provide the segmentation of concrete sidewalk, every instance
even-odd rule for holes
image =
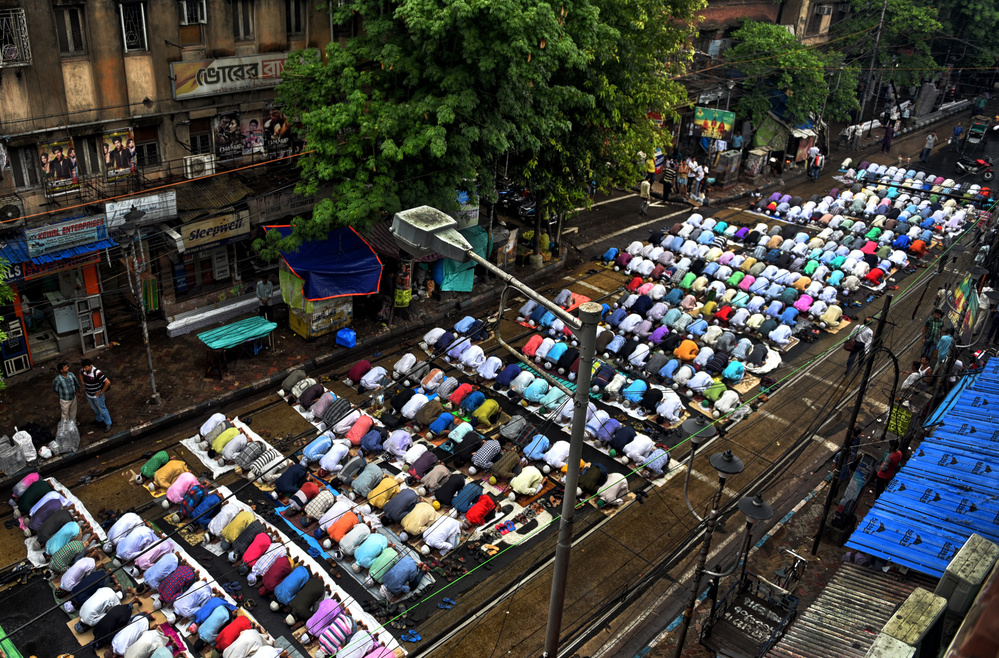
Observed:
[[[485,318],[501,292],[492,278],[478,277],[473,290],[458,302],[442,303],[437,300],[414,303],[411,310],[413,317],[409,322],[396,321],[391,328],[370,317],[355,318],[351,326],[359,339],[354,351],[335,345],[335,333],[307,341],[283,325],[274,331],[274,347],[254,356],[233,354],[229,356],[228,375],[223,379],[204,377],[205,347],[193,333],[168,339],[164,328],[150,331],[157,389],[163,400],[161,405],[148,405],[151,389],[145,351],[140,330],[117,335],[110,348],[91,357],[113,383],[105,398],[113,423],[112,432],[106,435],[85,400],[80,400],[77,420],[82,439],[79,451],[40,462],[36,467],[45,474],[192,418],[210,415],[212,411],[265,390],[276,389],[290,371],[301,368],[313,375],[319,370],[345,371],[359,354],[421,335],[435,325],[449,326],[468,313]],[[0,433],[11,435],[19,428],[33,421],[55,433],[60,413],[58,398],[52,389],[57,359],[9,380],[5,391],[0,392]],[[537,271],[517,268],[511,272],[527,283],[537,285],[563,270],[564,259]],[[74,371],[79,370],[80,355],[71,355],[66,359]],[[10,486],[15,478],[6,474],[0,477],[0,487]]]

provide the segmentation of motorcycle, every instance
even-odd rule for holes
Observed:
[[[989,181],[993,180],[995,176],[993,168],[993,163],[991,158],[986,155],[981,158],[962,157],[956,162],[956,167],[959,172],[973,176],[980,175],[984,181]]]

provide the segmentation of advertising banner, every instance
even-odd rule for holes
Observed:
[[[38,147],[45,187],[46,195],[53,196],[71,193],[79,190],[79,183],[76,162],[76,156],[72,138],[68,137],[39,143]]]
[[[968,274],[953,292],[953,309],[949,312],[948,317],[950,324],[956,328],[956,340],[966,343],[970,341],[973,328],[977,319],[979,307],[977,290],[975,285],[976,281]]]
[[[182,226],[180,231],[184,241],[185,253],[191,253],[241,240],[247,238],[250,232],[249,220],[244,216],[231,213],[212,218],[191,222]]]
[[[146,214],[138,221],[138,225],[146,225],[169,219],[177,216],[176,190],[168,190],[155,195],[127,198],[117,201],[110,201],[105,204],[105,211],[108,228],[117,228],[125,223],[125,215],[134,208]]]
[[[735,113],[711,108],[696,107],[694,121],[700,132],[700,137],[730,141],[735,121]]]
[[[292,144],[292,132],[289,120],[280,108],[272,107],[265,111],[262,128],[265,150],[272,157],[279,157],[291,154]]]
[[[266,53],[252,55],[211,59],[171,62],[171,71],[173,98],[177,100],[200,97],[206,97],[273,87],[280,83],[283,69],[289,53]]]
[[[264,144],[262,120],[259,112],[243,112],[241,119],[241,129],[243,140],[242,154],[245,156],[257,154],[265,154]]]
[[[29,256],[33,258],[50,252],[63,250],[76,245],[93,243],[107,238],[107,230],[104,216],[100,215],[72,220],[46,226],[24,230]]]
[[[241,157],[243,153],[243,137],[239,111],[228,111],[216,115],[213,120],[216,160],[223,161]]]
[[[131,128],[129,128],[105,132],[102,147],[103,156],[105,164],[106,175],[108,180],[117,180],[125,178],[135,173],[136,168],[135,151],[135,145]]]

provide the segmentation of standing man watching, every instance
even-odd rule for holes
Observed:
[[[943,328],[943,312],[939,309],[934,309],[931,316],[924,325],[923,330],[923,346],[921,352],[921,356],[930,358],[942,334]]]
[[[954,341],[954,329],[948,329],[940,338],[937,343],[937,363],[934,369],[934,373],[938,375],[943,374],[946,367],[946,362]]]
[[[854,341],[853,349],[849,353],[846,369],[847,376],[850,372],[859,355],[861,359],[861,363],[869,350],[874,337],[874,333],[870,327],[871,322],[871,318],[869,317],[864,320],[861,326],[856,329],[851,337]]]
[[[898,440],[892,440],[889,445],[889,449],[883,458],[879,466],[876,476],[876,496],[879,497],[884,491],[899,469],[903,456],[899,446]]]
[[[61,420],[76,420],[77,410],[77,397],[82,394],[80,383],[75,374],[70,372],[69,364],[61,361],[57,366],[57,374],[53,382],[53,389],[57,394],[59,398],[61,414]]]
[[[258,298],[259,306],[259,316],[264,317],[269,321],[273,321],[273,311],[271,305],[271,301],[274,289],[269,274],[258,280],[256,287],[256,294]]]
[[[640,183],[640,190],[641,206],[638,215],[643,216],[647,215],[647,210],[650,204],[651,185],[647,178]]]
[[[95,367],[90,359],[84,359],[81,363],[82,367],[80,375],[86,393],[88,404],[95,413],[96,421],[104,425],[106,434],[111,432],[112,422],[105,401],[105,394],[111,384],[111,380],[106,377],[104,373]]]
[[[919,163],[927,163],[932,150],[936,143],[938,138],[935,132],[931,132],[926,138],[924,145],[919,158]]]

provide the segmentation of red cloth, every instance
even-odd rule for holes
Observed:
[[[251,628],[251,623],[247,617],[240,615],[221,630],[216,639],[215,647],[217,651],[222,652],[234,642],[243,631]]]
[[[360,382],[361,378],[371,369],[371,365],[369,361],[365,360],[361,360],[351,368],[346,377],[356,384]]]
[[[902,453],[899,449],[886,454],[879,466],[877,477],[889,480],[894,477],[898,470],[902,459]]]
[[[628,292],[635,292],[644,282],[641,277],[635,277],[627,284],[626,288]]]
[[[266,596],[272,592],[276,586],[280,584],[292,571],[292,566],[289,560],[285,555],[277,559],[266,572],[261,580],[261,586],[257,592],[262,596]]]
[[[910,247],[910,252],[916,256],[921,257],[926,254],[927,248],[926,243],[922,240],[915,240]]]
[[[242,560],[247,566],[252,567],[256,562],[269,548],[272,542],[270,536],[266,533],[259,533],[254,539],[242,556]]]
[[[495,508],[495,504],[491,498],[484,493],[473,506],[469,508],[466,514],[466,519],[474,526],[482,525]]]
[[[871,255],[876,253],[878,249],[878,244],[873,241],[869,240],[860,250],[865,254]]]
[[[535,333],[522,348],[523,355],[533,358],[544,339],[541,335]]]
[[[475,390],[473,385],[466,383],[458,386],[458,388],[453,392],[448,400],[451,403],[457,405],[470,393]]]
[[[360,445],[361,440],[366,433],[370,430],[373,425],[373,419],[366,414],[362,414],[346,434],[345,438],[350,441],[352,445],[356,446]]]
[[[188,565],[182,563],[162,581],[157,588],[161,601],[165,604],[171,603],[190,585],[195,581],[195,571]]]
[[[713,317],[718,320],[728,322],[731,318],[734,313],[733,307],[727,305],[716,311]]]
[[[885,275],[885,272],[879,268],[875,268],[869,272],[864,278],[867,281],[876,284],[880,284],[882,280]]]

